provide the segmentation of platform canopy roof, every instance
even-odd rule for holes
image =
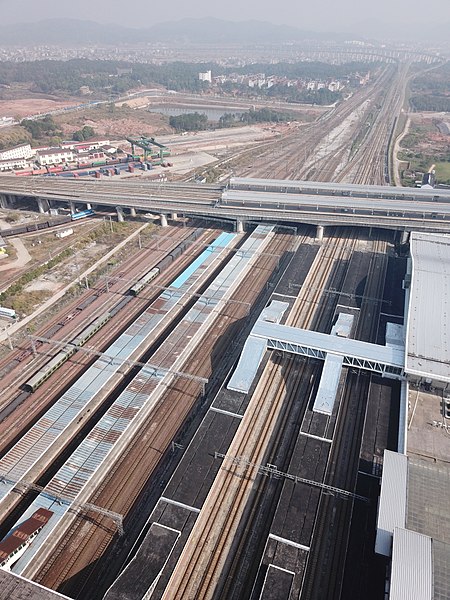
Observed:
[[[406,373],[432,380],[450,383],[450,236],[442,234],[431,234],[412,232],[411,237],[412,279],[411,279],[406,338]]]

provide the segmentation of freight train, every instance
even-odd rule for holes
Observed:
[[[96,213],[91,209],[67,215],[62,215],[49,220],[31,224],[23,225],[3,230],[1,232],[2,237],[9,237],[27,233],[30,233],[57,226],[76,220],[92,216]]]
[[[2,230],[1,233],[2,237],[13,236],[37,231],[64,224],[72,220],[69,215],[62,216],[42,222],[24,225],[19,226],[8,229]]]
[[[23,385],[24,391],[33,392],[39,387],[63,364],[76,352],[77,348],[82,346],[111,319],[111,312],[106,312],[95,320],[77,336],[70,342],[71,346],[62,350],[45,365],[32,377]]]
[[[179,244],[154,267],[147,273],[134,285],[129,289],[129,293],[134,296],[136,296],[154,279],[161,273],[187,249],[191,243],[199,238],[201,234],[201,230],[196,230],[189,235],[186,239]]]

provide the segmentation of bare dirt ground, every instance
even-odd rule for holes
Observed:
[[[157,113],[151,113],[143,109],[133,109],[126,106],[112,108],[107,105],[100,105],[87,110],[70,112],[55,117],[55,121],[61,126],[64,134],[69,135],[86,125],[93,127],[97,136],[105,136],[111,139],[118,139],[139,134],[153,136],[171,132],[172,128],[168,124],[168,119]]]
[[[15,239],[10,239],[9,243],[16,249],[16,258],[8,263],[0,265],[0,271],[7,271],[7,270],[20,268],[24,266],[32,260],[32,259],[27,249],[21,240],[17,238],[13,238]]]
[[[29,98],[25,99],[9,100],[0,100],[0,117],[4,116],[8,116],[24,118],[35,114],[44,113],[70,106],[76,105],[77,102],[68,100],[66,101],[55,99]]]

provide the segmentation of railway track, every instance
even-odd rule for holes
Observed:
[[[268,451],[269,442],[276,433],[277,424],[285,404],[293,401],[292,397],[286,398],[285,382],[299,376],[293,372],[293,361],[285,359],[276,364],[269,363],[254,393],[237,434],[228,451],[230,457],[244,457],[246,462],[242,463],[225,460],[199,516],[196,525],[183,551],[163,598],[212,598],[220,580],[224,576],[222,572],[246,507],[258,479],[258,468],[247,464],[261,464]],[[307,326],[315,311],[324,283],[329,276],[331,266],[347,253],[352,254],[347,241],[334,239],[328,252],[317,255],[315,263],[315,299],[304,313],[300,310],[301,301],[293,307],[289,321],[298,326]]]
[[[131,508],[146,482],[158,465],[175,435],[188,415],[198,396],[198,386],[194,390],[188,385],[177,384],[174,389],[169,390],[157,405],[141,435],[131,442],[127,449],[127,456],[122,456],[119,462],[96,492],[93,501],[104,506],[113,506],[112,510],[119,510],[124,514]],[[219,317],[215,334],[209,336],[205,345],[189,363],[189,372],[208,374],[212,366],[204,358],[220,338],[219,330],[245,315],[245,308],[239,304],[231,304],[227,309],[227,314]],[[65,589],[62,580],[55,581],[54,577],[59,571],[58,566],[66,563],[67,554],[74,551],[73,537],[63,544],[60,556],[51,558],[51,566],[47,564],[44,570],[38,576],[45,584]],[[258,262],[259,267],[255,267],[253,275],[261,283],[269,277],[276,262],[274,257],[262,256]],[[243,286],[236,295],[241,303],[255,298],[259,293],[259,286]],[[79,573],[81,563],[87,568],[87,564],[94,564],[92,554],[98,544],[89,544],[91,554],[78,556],[78,567],[73,568]],[[271,253],[275,253],[290,244],[290,236],[280,236],[276,244],[271,246]],[[87,535],[85,522],[81,521],[72,535],[79,536],[81,527],[83,537]],[[103,532],[94,527],[89,534],[95,538]],[[155,429],[154,423],[160,423],[162,427]],[[112,536],[108,535],[108,545]],[[226,345],[224,340],[223,345],[225,351]],[[122,489],[127,492],[121,493]],[[76,587],[80,585],[79,580]]]
[[[20,436],[22,432],[33,424],[42,412],[46,410],[63,392],[71,381],[92,363],[95,358],[85,354],[77,354],[60,367],[58,371],[60,378],[52,377],[32,394],[19,392],[20,402],[17,401],[18,396],[13,397],[5,395],[0,414],[0,432],[1,436],[0,455],[4,453]],[[113,317],[104,330],[101,330],[90,339],[90,346],[101,351],[131,322],[150,305],[156,295],[161,292],[154,288],[152,294],[144,294],[135,298],[127,304],[127,313],[126,318],[119,312]],[[161,276],[160,284],[165,285],[184,267],[193,259],[189,252],[179,260]],[[121,294],[130,287],[129,279],[122,280],[118,278],[117,283],[110,288],[110,298],[112,302],[117,302],[117,294]],[[17,385],[26,380],[40,365],[32,362],[29,368],[23,370],[23,378],[15,379],[9,388],[9,392],[17,390]],[[166,242],[167,249],[160,248],[160,252],[169,251],[179,240],[175,240],[170,243]],[[203,241],[211,239],[213,233],[209,232],[204,236]],[[44,356],[41,361],[42,365],[48,358]],[[136,258],[137,263],[141,264],[142,259]],[[102,305],[97,310],[105,310]],[[10,410],[10,405],[14,405],[14,410]]]

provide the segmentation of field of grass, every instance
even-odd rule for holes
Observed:
[[[439,183],[445,183],[450,184],[450,162],[437,162],[435,168],[436,174],[436,178]]]

